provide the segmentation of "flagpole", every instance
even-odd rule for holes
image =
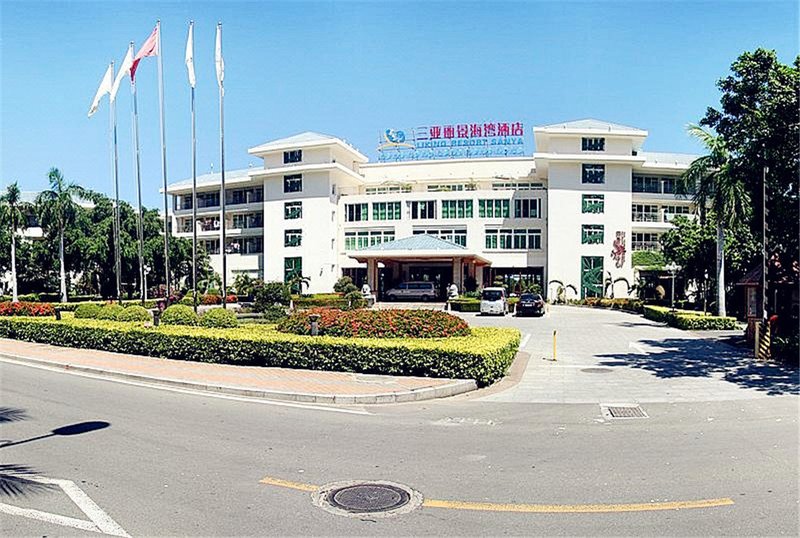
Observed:
[[[115,255],[116,295],[118,303],[121,303],[121,264],[120,241],[120,212],[118,166],[117,131],[116,113],[115,100],[109,99],[110,103],[109,111],[110,113],[112,144],[112,168],[115,191],[114,219],[113,236]],[[114,63],[112,60],[111,64],[112,76],[114,72]]]
[[[196,130],[195,107],[195,89],[194,84],[191,84],[191,122],[192,156],[192,228],[193,232],[192,247],[192,263],[193,301],[194,312],[197,312],[198,307],[197,284],[197,209],[196,154]],[[190,21],[190,33],[193,39],[193,21]]]
[[[222,79],[219,79],[219,112],[220,134],[220,153],[221,175],[221,210],[222,214],[221,223],[221,231],[222,242],[221,246],[222,254],[222,304],[223,308],[227,308],[227,271],[226,248],[226,223],[225,219],[226,203],[224,141],[224,88]],[[218,26],[217,31],[219,35],[219,53],[221,58],[221,22],[218,22]]]
[[[138,219],[138,251],[142,306],[145,306],[145,297],[146,289],[145,278],[144,257],[143,253],[144,237],[142,199],[140,164],[139,137],[138,132],[138,110],[135,79],[131,76],[132,109],[133,123],[134,153],[135,176],[137,181]],[[131,51],[134,43],[130,42]]]
[[[159,92],[160,128],[162,159],[163,192],[164,212],[164,244],[165,266],[166,300],[168,304],[171,295],[170,272],[169,247],[169,240],[170,236],[169,223],[167,181],[166,154],[165,127],[164,96],[163,70],[161,45],[162,41],[162,36],[160,26],[160,20],[157,21],[158,43],[158,50],[157,54],[158,68]]]

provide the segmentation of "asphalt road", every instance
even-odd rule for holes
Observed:
[[[649,419],[605,421],[597,404],[501,402],[478,398],[461,398],[412,404],[350,408],[354,413],[217,398],[119,383],[0,362],[2,439],[19,443],[3,447],[0,475],[11,465],[27,465],[40,476],[71,480],[129,535],[798,535],[798,397],[787,394],[732,401],[643,404]],[[451,501],[446,509],[427,506],[394,518],[345,518],[313,506],[310,492],[260,483],[265,477],[311,485],[358,479],[386,480],[408,485],[430,499]],[[86,520],[86,516],[58,489],[29,484],[14,491],[0,483],[0,504]],[[0,514],[0,535],[87,535],[83,530],[5,512]],[[624,512],[619,505],[723,498],[734,502],[724,506],[679,510]],[[56,428],[90,421],[107,422],[107,427],[83,433],[44,436]],[[498,512],[509,503],[556,505],[547,513]],[[603,504],[601,513],[570,513],[566,506]],[[464,502],[495,503],[482,510],[465,510]]]

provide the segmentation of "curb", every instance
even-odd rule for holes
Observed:
[[[0,354],[0,360],[23,364],[48,367],[68,371],[84,373],[107,378],[140,382],[148,384],[254,398],[305,403],[350,405],[369,404],[384,404],[413,402],[447,397],[477,390],[477,383],[473,380],[454,380],[446,385],[435,387],[426,387],[399,392],[371,394],[354,394],[346,395],[251,389],[225,385],[206,384],[166,378],[160,378],[83,366],[76,366],[69,364],[11,354],[4,352]]]

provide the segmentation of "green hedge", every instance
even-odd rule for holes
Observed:
[[[732,330],[737,328],[736,319],[732,317],[707,316],[698,311],[677,310],[673,313],[670,308],[657,306],[648,306],[644,306],[644,317],[654,321],[667,323],[668,325],[685,330]]]
[[[461,312],[480,312],[480,299],[458,298],[460,299],[453,299],[449,301],[450,306],[451,310]]]
[[[146,327],[141,323],[129,323],[80,319],[51,319],[15,317],[0,319],[0,337],[71,347],[92,349],[201,362],[399,375],[475,379],[479,385],[485,386],[502,377],[513,360],[519,346],[520,334],[517,329],[474,327],[470,336],[439,339],[399,339],[316,337],[279,333],[269,326],[253,324],[238,328],[225,329],[179,326]]]
[[[333,294],[319,294],[307,296],[292,296],[293,305],[297,309],[308,309],[318,307],[324,307],[344,309],[349,308],[349,300],[342,295],[335,293]]]
[[[626,298],[617,298],[613,299],[607,298],[589,298],[569,301],[569,304],[595,307],[598,308],[607,308],[621,310],[643,314],[644,308],[644,302],[638,299]]]

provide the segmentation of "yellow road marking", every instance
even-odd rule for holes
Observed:
[[[274,486],[304,491],[312,492],[318,490],[319,486],[284,480],[271,477],[265,477],[259,482],[261,483]]]
[[[728,498],[686,501],[662,502],[625,504],[588,504],[566,505],[528,504],[510,504],[479,502],[469,502],[426,499],[422,502],[424,507],[480,511],[530,513],[604,513],[671,510],[706,508],[733,505],[733,500]]]
[[[424,499],[422,506],[432,508],[439,508],[459,510],[526,513],[602,513],[655,511],[710,508],[734,505],[734,501],[729,498],[712,499],[624,504],[577,504],[573,505],[497,503]],[[273,486],[308,492],[313,492],[318,490],[320,486],[284,480],[268,476],[261,479],[260,483]]]

